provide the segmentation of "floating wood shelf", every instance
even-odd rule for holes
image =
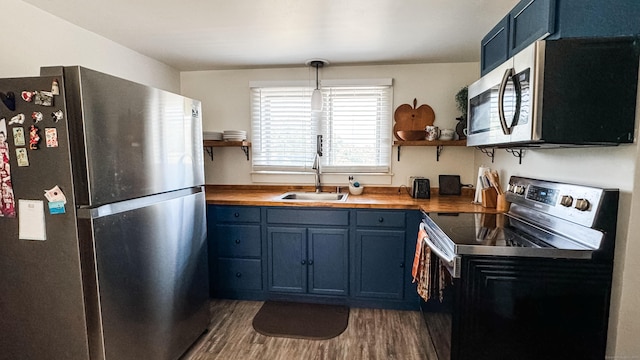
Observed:
[[[408,141],[403,141],[397,140],[392,144],[398,147],[397,160],[400,161],[401,146],[434,146],[437,148],[436,151],[437,161],[439,161],[440,156],[444,146],[466,146],[466,140],[457,140],[443,141],[439,140],[431,141],[426,140]]]
[[[233,141],[211,140],[203,140],[204,149],[213,161],[213,147],[240,147],[246,155],[247,161],[249,161],[249,148],[252,144],[248,141]]]

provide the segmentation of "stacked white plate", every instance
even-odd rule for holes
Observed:
[[[207,131],[203,131],[203,140],[223,140],[223,133],[221,132]]]
[[[240,130],[224,130],[223,135],[223,139],[227,141],[241,141],[246,140],[246,131]]]

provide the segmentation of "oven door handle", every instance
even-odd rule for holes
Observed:
[[[445,262],[447,266],[453,268],[454,266],[454,259],[452,258],[448,258],[445,253],[435,246],[435,245],[429,238],[429,236],[425,236],[423,239],[426,243],[430,250],[434,252],[441,260]]]

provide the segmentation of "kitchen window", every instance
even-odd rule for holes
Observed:
[[[314,88],[307,82],[289,83],[251,82],[252,142],[253,170],[257,172],[311,172],[316,149],[317,134],[323,135],[323,155],[321,160],[322,173],[389,173],[391,153],[392,79],[369,79],[365,80],[324,80],[321,87],[324,102],[322,112],[311,111],[311,94]]]

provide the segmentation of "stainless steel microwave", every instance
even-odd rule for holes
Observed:
[[[633,142],[637,98],[640,39],[634,37],[567,39],[535,42],[468,87],[467,146],[490,147],[552,147],[614,145]]]

